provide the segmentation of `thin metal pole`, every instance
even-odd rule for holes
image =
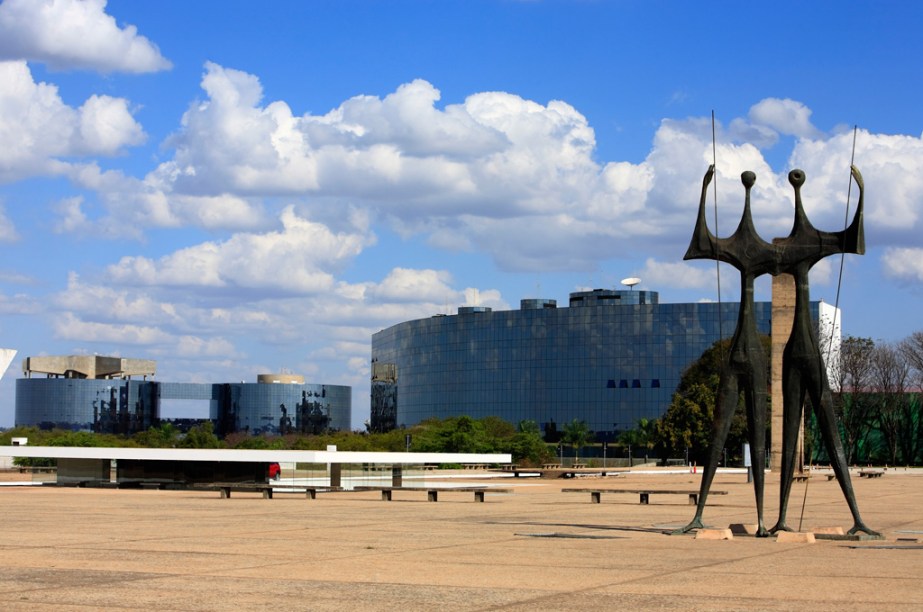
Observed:
[[[804,482],[806,483],[801,512],[801,515],[799,521],[799,526],[798,531],[801,532],[802,528],[804,514],[806,503],[807,493],[810,481],[810,477]]]
[[[714,234],[716,238],[715,248],[717,288],[719,327],[719,339],[723,339],[722,336],[723,325],[721,311],[721,289],[720,262],[718,257],[718,244],[717,242],[719,234],[717,197],[717,173],[716,150],[716,140],[715,113],[712,109],[711,117],[713,160],[713,165],[715,168],[715,172],[713,176],[713,198],[714,210],[715,230]]]
[[[829,364],[832,354],[833,341],[834,331],[836,327],[837,316],[841,290],[845,258],[845,251],[842,251],[841,257],[836,295],[834,307],[835,308],[828,338],[827,355],[825,363]],[[849,225],[849,212],[851,196],[851,187],[853,182],[851,169],[854,164],[857,132],[857,125],[854,125],[852,148],[850,162],[850,169],[847,193],[846,211],[844,222],[844,233]],[[804,494],[800,520],[799,521],[799,533],[801,530],[806,503],[810,479],[807,479]],[[819,328],[821,323],[819,320]]]
[[[835,307],[834,315],[828,340],[827,357],[827,362],[829,362],[832,353],[833,337],[833,332],[835,328],[842,283],[845,260],[845,252],[841,252],[841,259],[839,268],[838,281],[834,307]],[[851,168],[854,164],[857,133],[857,125],[854,125],[854,129],[850,165],[849,181],[848,183],[846,209],[844,223],[844,231],[848,228],[849,224],[850,205],[852,180]]]

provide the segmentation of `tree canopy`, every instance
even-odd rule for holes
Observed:
[[[656,423],[653,437],[657,447],[665,457],[686,457],[687,451],[689,461],[704,462],[711,442],[715,405],[721,371],[732,339],[725,339],[714,344],[686,369],[665,413]],[[725,445],[729,458],[738,459],[747,439],[747,423],[741,395]],[[770,351],[770,338],[763,335],[762,340],[767,356]],[[769,408],[767,404],[767,424]]]
[[[89,446],[167,448],[208,448],[322,450],[333,444],[341,451],[372,451],[393,452],[406,451],[405,435],[411,435],[411,452],[510,453],[514,462],[538,466],[554,456],[553,450],[543,440],[538,425],[532,421],[522,421],[516,426],[497,417],[474,419],[466,415],[444,419],[431,419],[406,429],[396,429],[385,433],[345,432],[331,432],[317,435],[251,436],[244,433],[231,434],[222,440],[216,436],[211,422],[206,421],[183,433],[168,422],[131,436],[62,430],[44,430],[33,427],[19,427],[0,433],[0,445],[10,445],[12,437],[27,437],[31,446]],[[20,460],[17,464],[35,464],[28,460]]]

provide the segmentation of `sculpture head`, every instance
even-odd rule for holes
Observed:
[[[806,177],[804,171],[800,169],[795,169],[790,172],[788,176],[790,184],[797,189],[801,187],[804,183]]]
[[[750,189],[754,185],[756,180],[756,176],[754,172],[750,171],[746,171],[741,174],[741,180],[746,189]]]

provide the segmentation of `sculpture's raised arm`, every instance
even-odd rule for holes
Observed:
[[[840,253],[865,254],[863,221],[864,211],[864,183],[860,172],[855,166],[851,166],[851,173],[859,188],[859,200],[853,220],[848,227],[841,231],[831,232],[817,230],[809,221],[803,207],[801,196],[801,187],[805,181],[805,173],[799,169],[792,170],[789,174],[789,181],[795,192],[795,220],[791,234],[785,241],[787,254],[783,256],[783,269],[790,260],[805,262],[803,249],[808,248],[814,254],[809,258],[812,265],[824,257]]]
[[[696,259],[715,259],[717,250],[717,237],[708,230],[705,206],[708,188],[714,175],[715,165],[710,164],[703,178],[701,194],[696,223],[691,241],[684,258],[685,260]]]
[[[851,174],[857,185],[859,190],[859,196],[856,211],[852,222],[846,229],[843,236],[844,244],[844,252],[855,254],[865,254],[864,233],[864,182],[861,173],[853,164],[851,167]]]

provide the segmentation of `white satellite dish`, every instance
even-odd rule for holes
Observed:
[[[642,279],[634,277],[630,277],[622,280],[620,283],[631,288],[640,283]]]

